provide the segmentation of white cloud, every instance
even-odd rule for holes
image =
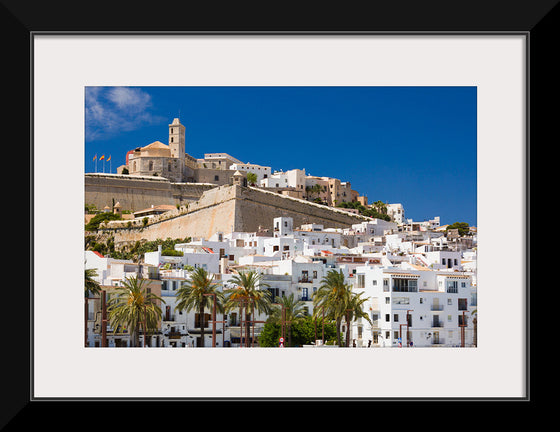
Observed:
[[[85,94],[85,112],[86,138],[90,141],[109,138],[116,135],[120,132],[130,131],[149,124],[164,120],[150,112],[152,105],[150,95],[138,88],[120,87],[86,87]]]

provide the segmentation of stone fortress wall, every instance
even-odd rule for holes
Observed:
[[[149,208],[153,205],[182,205],[199,199],[205,191],[215,188],[216,184],[198,183],[174,183],[163,177],[151,176],[135,176],[116,174],[85,173],[85,204],[95,205],[97,209],[102,210],[105,206],[112,207],[113,202],[119,202],[122,210],[138,211]]]
[[[342,228],[371,219],[362,216],[302,200],[255,188],[236,185],[225,185],[205,190],[198,201],[193,201],[175,210],[150,218],[145,225],[142,219],[131,221],[112,221],[101,227],[103,235],[112,235],[117,247],[128,245],[137,241],[189,237],[206,239],[218,232],[227,233],[233,231],[255,232],[267,228],[272,236],[273,229],[273,219],[280,216],[293,217],[295,227],[307,223],[323,224],[325,228]]]

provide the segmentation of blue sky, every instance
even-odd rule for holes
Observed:
[[[335,177],[351,183],[353,189],[368,197],[368,202],[402,203],[407,217],[420,222],[440,215],[442,225],[463,221],[476,226],[476,115],[477,87],[87,87],[86,91],[86,113],[85,172],[95,172],[93,155],[111,157],[111,171],[124,164],[127,151],[157,141],[168,143],[168,124],[177,116],[186,127],[186,152],[195,157],[203,157],[204,153],[225,152],[242,161],[268,166],[275,170],[305,169],[311,175]],[[102,173],[103,163],[98,161],[97,171]],[[105,172],[109,172],[109,164],[105,162]]]

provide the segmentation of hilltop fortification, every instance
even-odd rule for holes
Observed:
[[[167,205],[180,206],[199,199],[205,191],[215,188],[217,184],[201,183],[175,183],[163,177],[151,176],[136,176],[116,174],[86,173],[84,177],[85,187],[85,204],[92,205],[101,210],[106,206],[111,207],[113,203],[119,202],[122,209],[134,212],[158,205]]]
[[[346,211],[267,191],[256,188],[237,185],[224,185],[204,191],[199,199],[179,208],[151,218],[145,222],[141,219],[130,221],[113,221],[102,226],[102,232],[107,235],[112,235],[116,246],[121,246],[141,240],[194,237],[199,238],[208,238],[218,232],[227,233],[232,231],[255,232],[267,229],[272,233],[273,227],[273,218],[282,216],[293,218],[294,226],[310,223],[322,224],[326,228],[342,228],[371,219],[366,217],[346,212]]]

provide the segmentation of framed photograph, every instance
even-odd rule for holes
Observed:
[[[444,30],[428,20],[425,30],[402,29],[394,20],[366,30],[237,31],[185,30],[145,31],[113,23],[109,32],[86,26],[81,32],[39,25],[14,4],[6,13],[7,32],[16,31],[29,44],[29,119],[31,162],[31,262],[28,358],[23,358],[25,382],[9,415],[25,417],[21,407],[39,402],[84,401],[366,401],[530,401],[529,335],[529,162],[534,88],[541,92],[549,74],[543,54],[555,16],[552,3],[546,8],[516,8],[510,21],[498,24],[487,18],[478,26],[466,21]],[[150,105],[163,93],[172,98],[175,89],[187,99],[199,91],[199,119],[204,118],[202,100],[212,101],[211,91],[232,91],[231,98],[246,99],[249,91],[257,92],[263,107],[273,100],[275,90],[284,89],[284,111],[301,99],[334,97],[332,91],[363,93],[381,116],[392,108],[398,111],[399,92],[416,90],[437,103],[446,103],[435,95],[439,91],[464,90],[474,119],[475,144],[462,156],[455,147],[446,160],[446,141],[423,142],[409,162],[429,160],[428,153],[442,166],[418,167],[418,176],[432,176],[437,189],[437,169],[441,170],[441,183],[462,178],[465,159],[477,165],[470,166],[474,190],[449,192],[449,201],[462,205],[455,194],[463,194],[477,232],[477,344],[471,348],[345,349],[93,349],[84,346],[84,300],[80,286],[84,278],[84,173],[99,172],[99,156],[107,162],[110,153],[90,150],[91,134],[124,127],[134,132],[136,120],[165,129],[188,112],[175,112],[171,102],[163,111]],[[360,164],[360,146],[382,146],[385,139],[362,143],[354,136],[356,143],[322,148],[317,141],[312,149],[289,147],[284,154],[279,140],[269,155],[282,154],[282,162],[315,157],[326,165],[338,163],[344,172],[367,181]],[[124,118],[112,126],[102,112],[113,89],[124,89],[119,98],[113,93],[112,105],[142,110],[136,118]],[[258,150],[233,139],[227,148],[198,148],[196,156],[215,150],[234,155],[244,151],[243,162],[254,161],[245,155]],[[437,193],[415,190],[415,201],[433,204],[433,213],[422,213],[419,219],[438,215]],[[445,107],[437,106],[438,118],[432,119],[433,137],[446,128]],[[99,109],[96,131],[86,128],[88,109]],[[243,371],[243,386],[228,378],[225,386],[225,371]],[[332,383],[333,364],[341,366],[341,380]],[[412,187],[412,175],[399,184],[403,191]],[[346,113],[357,114],[350,109],[334,113],[330,124]],[[539,52],[538,69],[533,72],[533,52]],[[132,141],[119,147],[135,150]],[[111,154],[113,160],[124,160],[124,155]],[[535,74],[544,80],[534,87]],[[112,174],[118,166],[103,166]],[[397,169],[383,176],[399,176]],[[280,132],[269,126],[270,136]],[[323,129],[330,125],[315,120]]]

